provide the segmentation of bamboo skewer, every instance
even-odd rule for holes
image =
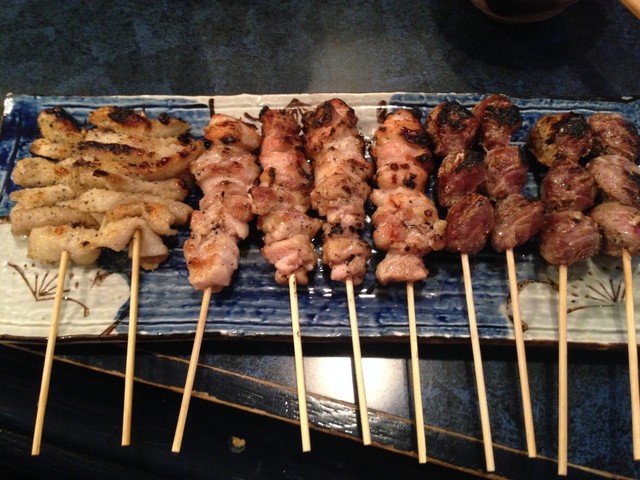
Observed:
[[[140,251],[141,235],[140,230],[136,230],[133,235],[132,240],[132,266],[130,298],[129,325],[128,334],[125,382],[123,417],[122,446],[129,446],[131,439],[131,426],[132,410],[133,386],[135,367],[135,356],[138,310],[139,273],[140,269]]]
[[[636,329],[634,308],[631,254],[625,249],[622,256],[624,277],[625,291],[626,320],[628,336],[628,348],[629,368],[632,421],[633,455],[636,461],[640,460],[640,393],[638,363],[638,349],[636,335]]]
[[[194,383],[195,375],[207,318],[211,295],[211,287],[204,289],[198,322],[193,347],[186,379],[180,411],[172,448],[172,452],[176,453],[180,452],[188,410]]]
[[[559,386],[558,417],[558,475],[567,476],[568,450],[568,392],[567,337],[567,265],[559,265],[559,302],[558,306],[559,328],[558,342],[559,346],[559,374],[558,378]]]
[[[364,445],[371,445],[371,440],[370,427],[368,417],[368,411],[362,366],[362,359],[360,346],[358,325],[355,301],[354,288],[352,278],[347,278],[346,283],[347,299],[349,314],[351,332],[354,360],[354,366],[356,381],[356,388],[357,392],[363,441]]]
[[[40,391],[31,454],[36,457],[40,452],[42,435],[52,367],[53,357],[58,331],[59,320],[64,291],[66,274],[69,261],[69,255],[66,250],[61,253],[57,284],[55,294],[51,321],[49,335],[46,350]]]
[[[413,282],[407,282],[406,286],[407,290],[407,301],[410,341],[411,363],[411,373],[415,414],[418,456],[419,463],[427,463],[426,437],[424,423],[419,363],[416,320],[415,313],[415,303]]]
[[[491,472],[495,471],[495,466],[488,407],[484,378],[481,355],[479,339],[473,295],[468,254],[461,252],[461,258],[467,306],[475,373],[479,405],[483,437],[486,465],[487,471]]]
[[[299,312],[297,294],[297,284],[295,275],[289,275],[289,285],[291,312],[293,339],[296,381],[299,405],[299,417],[301,432],[302,448],[303,452],[309,452],[311,449],[310,442],[309,421],[308,416],[303,360],[301,336],[299,318]]]
[[[537,453],[529,384],[522,324],[517,281],[514,254],[512,249],[506,249],[506,255],[510,289],[513,311],[514,330],[521,391],[528,455],[531,458],[537,457]]]
[[[621,3],[633,14],[639,19],[640,19],[640,0],[621,0]]]

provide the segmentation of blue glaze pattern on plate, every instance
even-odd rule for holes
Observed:
[[[209,97],[61,97],[9,96],[5,101],[5,113],[0,134],[0,216],[7,216],[13,206],[8,194],[17,188],[10,179],[10,172],[16,160],[29,156],[28,145],[38,136],[37,115],[41,109],[61,105],[80,122],[85,122],[89,112],[101,106],[118,105],[144,109],[151,118],[165,111],[190,123],[195,137],[201,136],[209,118]],[[279,338],[292,335],[288,287],[274,284],[272,267],[260,256],[261,238],[255,227],[249,238],[241,243],[241,258],[231,286],[212,297],[206,332],[231,337]],[[163,339],[190,337],[195,331],[201,303],[201,293],[193,290],[189,283],[182,247],[189,234],[185,228],[176,237],[167,239],[171,252],[169,259],[153,272],[141,271],[139,297],[138,331],[142,338]],[[446,252],[436,252],[424,257],[430,276],[415,285],[417,329],[420,337],[445,340],[468,338],[469,332],[460,257]],[[384,100],[389,108],[402,107],[418,108],[425,115],[442,100],[453,100],[471,108],[484,94],[371,93],[361,94],[242,95],[231,97],[212,97],[216,111],[240,116],[246,113],[255,119],[262,106],[283,107],[294,98],[311,106],[338,95],[356,109],[364,136],[370,139],[376,126],[377,111]],[[471,257],[473,287],[480,337],[504,342],[513,338],[512,324],[509,319],[508,282],[504,256],[487,249]],[[375,250],[364,282],[356,288],[359,329],[361,337],[389,339],[408,336],[405,284],[382,286],[375,281],[375,266],[382,257]],[[330,280],[327,271],[319,264],[308,285],[298,287],[300,322],[303,336],[311,338],[348,338],[350,333],[345,287]],[[524,337],[537,342],[553,342],[558,338],[553,326],[554,270],[543,263],[532,244],[516,250],[518,274],[524,296],[523,319],[529,328]],[[514,143],[522,144],[535,120],[542,114],[572,110],[589,115],[598,111],[617,111],[637,124],[640,114],[639,99],[603,100],[573,100],[534,98],[511,98],[522,110],[524,124],[514,137]],[[610,345],[624,343],[624,317],[618,322],[613,316],[610,327],[601,328],[600,316],[613,305],[617,311],[623,302],[613,297],[608,305],[595,304],[578,310],[579,323],[568,340],[575,343]],[[128,302],[124,302],[110,321],[114,326],[100,335],[66,335],[75,340],[122,339],[128,332]],[[122,274],[129,281],[130,262],[124,253],[104,252],[98,262],[101,269]],[[573,269],[576,282],[575,298],[580,302],[584,272],[620,276],[619,268],[614,265],[590,265]],[[549,309],[544,320],[536,313],[540,299]],[[536,195],[534,168],[527,193]],[[0,336],[7,336],[2,324],[9,319],[0,318]],[[188,197],[193,206],[197,205],[198,193]],[[635,278],[639,278],[637,260],[634,264]],[[370,227],[364,234],[371,239]]]

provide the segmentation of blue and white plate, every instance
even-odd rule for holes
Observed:
[[[212,106],[216,112],[255,119],[263,106],[282,107],[295,100],[312,106],[338,95],[356,110],[364,136],[370,139],[377,125],[377,112],[381,105],[415,107],[426,113],[443,100],[455,100],[470,108],[485,95],[475,94],[372,93],[360,94],[317,94],[192,97],[137,96],[133,97],[66,97],[8,96],[5,100],[4,115],[0,137],[0,216],[7,216],[13,206],[8,194],[16,188],[9,175],[16,161],[29,155],[28,146],[38,135],[36,118],[41,109],[61,105],[82,123],[90,111],[104,105],[118,105],[144,109],[152,119],[164,111],[190,122],[194,136],[201,136]],[[260,256],[261,236],[255,232],[241,244],[241,262],[230,287],[212,297],[206,331],[208,335],[281,339],[291,336],[291,317],[288,288],[273,281],[273,268]],[[59,332],[60,338],[77,341],[122,340],[127,336],[130,268],[126,253],[104,252],[94,268],[70,267]],[[0,281],[3,291],[0,301],[0,338],[31,341],[44,340],[48,332],[58,267],[27,260],[24,239],[13,238],[8,224],[1,224]],[[569,270],[568,304],[569,342],[586,345],[613,346],[627,342],[621,259],[598,257],[572,266]],[[186,229],[167,241],[171,249],[170,259],[154,271],[140,273],[138,332],[142,339],[161,339],[191,338],[195,331],[202,296],[189,285],[182,246],[189,233]],[[451,341],[470,337],[459,255],[439,251],[424,258],[430,277],[415,285],[417,330],[422,340]],[[515,251],[523,320],[528,327],[524,339],[537,343],[551,343],[557,341],[557,270],[541,260],[533,243]],[[473,290],[480,336],[487,341],[511,341],[513,337],[505,257],[488,249],[471,258]],[[308,287],[298,287],[300,324],[303,337],[311,339],[347,339],[350,335],[345,286],[331,281],[320,264]],[[356,289],[360,337],[390,340],[408,335],[405,285],[380,286],[375,280],[374,271],[381,254],[374,253],[365,282]],[[542,114],[571,110],[587,115],[601,111],[618,112],[638,125],[640,118],[640,100],[636,98],[613,100],[567,100],[540,98],[512,98],[523,114],[524,124],[513,140],[521,145],[535,120]],[[633,281],[640,285],[640,265],[635,259]],[[533,172],[526,192],[537,194]],[[635,304],[640,296],[636,288]]]

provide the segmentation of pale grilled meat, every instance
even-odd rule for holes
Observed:
[[[157,119],[149,119],[144,112],[140,113],[131,108],[114,106],[105,106],[92,111],[89,115],[89,121],[98,128],[104,130],[108,130],[119,133],[141,137],[153,137],[157,138],[180,137],[188,133],[190,129],[190,125],[186,122],[178,118],[165,113],[158,116]]]
[[[592,218],[578,211],[565,210],[545,214],[545,222],[540,234],[540,253],[549,264],[569,266],[580,260],[591,257],[599,252],[601,243],[601,236],[598,225]]]
[[[589,154],[593,146],[593,132],[585,117],[575,112],[560,113],[542,116],[536,122],[529,133],[527,141],[527,147],[540,164],[550,167],[561,162],[567,162],[576,163]]]
[[[368,183],[373,171],[373,165],[364,158],[364,140],[357,127],[357,118],[353,109],[340,99],[332,99],[321,104],[313,111],[303,117],[303,138],[305,150],[312,161],[314,176],[314,184],[310,195],[311,205],[325,220],[323,227],[323,262],[330,267],[332,280],[345,281],[350,278],[355,286],[364,280],[367,262],[370,256],[370,248],[360,235],[360,231],[365,227],[365,211],[364,206],[371,189]]]
[[[370,150],[376,166],[375,182],[378,188],[372,191],[371,200],[377,208],[372,217],[374,228],[373,239],[376,247],[387,252],[384,259],[377,265],[376,276],[380,283],[385,284],[392,282],[414,282],[427,278],[428,272],[422,260],[423,255],[435,250],[441,250],[444,246],[445,221],[439,219],[437,210],[434,204],[424,193],[428,175],[433,167],[425,133],[418,118],[409,110],[399,109],[387,116],[375,132],[373,145]]]
[[[258,186],[252,188],[251,193],[255,205],[254,212],[259,215],[257,226],[263,233],[264,246],[261,250],[262,255],[276,268],[275,279],[278,284],[286,284],[291,275],[295,275],[296,283],[304,285],[308,283],[308,273],[314,269],[317,263],[317,257],[312,240],[322,225],[322,221],[309,217],[306,213],[310,206],[309,194],[313,185],[312,169],[305,157],[300,132],[301,128],[293,112],[263,108],[259,117],[262,124],[263,139],[259,159],[263,169]]]
[[[183,249],[189,271],[189,280],[195,289],[202,290],[209,288],[214,292],[218,292],[231,283],[232,276],[238,266],[239,250],[237,243],[249,234],[248,223],[253,217],[249,192],[256,182],[259,172],[254,153],[260,146],[261,136],[254,127],[227,115],[214,114],[205,130],[205,137],[210,143],[209,149],[191,165],[191,170],[204,195],[197,210],[191,216],[191,236],[185,243]],[[226,201],[227,191],[234,198],[230,201]],[[217,201],[224,197],[225,201]]]
[[[640,138],[636,126],[618,113],[595,113],[588,118],[588,122],[593,132],[594,142],[592,150],[592,154],[597,155],[622,155],[635,162],[640,154]]]
[[[494,94],[486,97],[476,104],[472,110],[473,114],[479,119],[478,134],[477,143],[486,151],[508,146],[514,133],[522,126],[522,117],[519,108],[512,103],[510,99],[503,95],[498,94]]]
[[[593,159],[588,163],[587,168],[594,178],[597,186],[605,199],[614,200],[620,203],[640,208],[640,167],[624,156],[618,155],[603,155]]]
[[[32,229],[28,238],[27,257],[33,259],[50,263],[58,262],[63,251],[67,251],[71,261],[79,265],[92,265],[98,258],[101,251],[98,241],[98,230],[67,224],[61,225],[36,227]]]
[[[439,103],[429,114],[426,120],[425,127],[430,139],[432,143],[433,152],[439,157],[443,158],[450,154],[465,150],[470,149],[475,142],[478,130],[479,120],[472,112],[457,102],[452,101]]]

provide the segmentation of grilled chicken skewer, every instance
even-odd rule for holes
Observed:
[[[260,252],[276,268],[275,281],[280,284],[289,284],[291,305],[292,323],[302,442],[302,448],[305,452],[310,450],[310,442],[300,329],[297,302],[297,285],[307,285],[308,273],[314,269],[317,263],[317,257],[312,240],[320,228],[322,222],[307,215],[310,205],[309,194],[313,185],[312,169],[305,157],[298,121],[292,110],[276,110],[265,107],[259,115],[263,138],[259,160],[262,167],[259,184],[251,189],[254,213],[259,214],[257,226],[263,233],[264,245]]]
[[[357,128],[358,120],[353,109],[340,99],[332,99],[321,104],[303,117],[303,137],[306,153],[312,162],[314,173],[314,184],[310,196],[312,208],[323,218],[323,262],[331,268],[331,280],[344,282],[346,287],[354,358],[354,365],[363,441],[366,445],[371,442],[361,357],[357,319],[356,315],[354,287],[362,283],[366,272],[367,262],[371,255],[370,246],[359,236],[365,225],[365,203],[371,190],[368,183],[373,171],[373,165],[366,160],[364,140]]]
[[[426,278],[428,274],[422,259],[429,252],[444,249],[444,235],[446,223],[438,218],[436,206],[424,193],[428,177],[434,168],[432,156],[427,144],[427,137],[418,117],[410,110],[400,109],[385,116],[384,120],[375,133],[370,152],[376,166],[375,181],[377,188],[372,191],[371,198],[377,209],[372,218],[375,229],[373,236],[375,246],[387,252],[385,258],[377,265],[376,276],[381,285],[393,282],[405,282],[407,287],[407,298],[410,338],[413,391],[419,463],[427,462],[426,440],[423,415],[413,284]]]
[[[513,315],[514,331],[519,373],[527,449],[529,457],[535,457],[537,453],[524,341],[514,254],[514,247],[524,244],[534,237],[542,227],[544,210],[541,202],[528,200],[522,193],[528,174],[528,168],[521,149],[510,144],[513,135],[523,122],[519,109],[506,96],[494,94],[486,97],[474,106],[473,113],[479,121],[478,143],[485,151],[484,163],[486,174],[485,191],[494,204],[494,225],[491,235],[491,242],[494,249],[499,252],[505,252],[506,258]]]
[[[448,208],[446,219],[445,240],[445,248],[450,251],[460,253],[461,257],[475,374],[483,436],[484,451],[487,471],[491,472],[495,470],[495,465],[486,392],[468,255],[479,252],[485,245],[494,223],[493,208],[488,198],[479,192],[484,192],[486,176],[482,155],[477,152],[468,150],[474,143],[478,134],[479,120],[474,114],[456,102],[442,102],[431,111],[427,118],[425,127],[434,146],[434,152],[443,159],[438,169],[437,190],[438,203]]]
[[[558,475],[567,475],[568,463],[568,397],[567,332],[567,269],[576,262],[597,254],[600,249],[601,238],[597,225],[593,219],[583,213],[593,205],[596,191],[594,178],[578,162],[591,152],[593,144],[593,133],[584,116],[573,112],[552,115],[546,115],[539,118],[530,132],[527,141],[528,148],[540,163],[550,168],[540,186],[540,196],[546,209],[545,221],[540,236],[540,253],[548,263],[559,267],[559,300],[558,304],[559,332],[558,338],[559,350],[558,439]]]
[[[163,122],[148,119],[145,114],[118,107],[105,107],[101,109],[104,118],[111,122],[109,126],[99,125],[90,130],[80,129],[75,119],[59,106],[39,112],[38,123],[42,136],[30,146],[31,153],[61,160],[57,162],[37,157],[19,160],[13,173],[14,183],[27,188],[12,193],[11,198],[17,202],[11,213],[12,231],[15,235],[28,235],[28,257],[52,263],[60,257],[59,288],[64,289],[64,277],[69,259],[83,266],[95,262],[104,246],[119,251],[128,246],[132,260],[132,274],[122,444],[127,446],[130,441],[131,411],[138,297],[138,274],[141,263],[145,268],[154,269],[169,253],[159,236],[175,234],[172,225],[186,222],[191,211],[190,207],[180,202],[187,194],[183,181],[168,177],[174,173],[178,164],[185,165],[201,147],[201,142],[193,141],[186,135],[190,125],[163,113],[162,119],[167,124],[181,124],[181,131],[173,139],[170,131],[156,128]],[[61,303],[55,302],[34,435],[33,454],[39,454],[49,380]],[[164,167],[157,155],[149,151],[162,143],[170,146]],[[131,128],[132,124],[150,126],[142,131]],[[90,144],[92,148],[84,151],[77,146]],[[113,128],[121,130],[121,134],[114,137]],[[139,162],[142,156],[148,161],[144,166]],[[149,136],[152,131],[157,133],[152,141]],[[99,168],[103,161],[108,172]],[[109,137],[109,143],[97,140]],[[90,121],[98,111],[89,114]],[[140,191],[144,194],[125,194]]]
[[[237,243],[249,235],[248,223],[254,216],[249,192],[258,178],[259,170],[255,153],[260,148],[261,136],[254,127],[227,115],[213,114],[205,131],[205,137],[209,144],[208,149],[190,165],[190,169],[204,195],[199,204],[199,210],[194,212],[191,218],[191,236],[185,243],[183,249],[189,271],[189,280],[195,289],[203,291],[203,297],[177,425],[172,448],[173,453],[180,451],[200,350],[205,328],[211,294],[219,292],[231,283],[232,276],[238,266],[239,250]]]

